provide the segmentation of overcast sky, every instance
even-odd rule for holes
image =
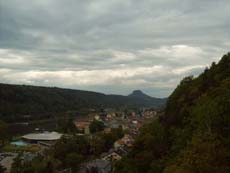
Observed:
[[[225,0],[0,0],[0,82],[5,83],[50,86],[88,90],[117,94],[128,94],[135,89],[140,89],[150,95],[158,97],[164,97],[169,95],[184,76],[199,74],[207,66],[213,61],[217,61],[230,50],[230,0]]]

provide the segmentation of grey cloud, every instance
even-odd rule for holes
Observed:
[[[207,0],[158,0],[154,1],[148,0],[143,1],[135,0],[97,0],[93,1],[89,0],[35,0],[31,1],[23,0],[0,1],[0,82],[17,83],[24,83],[38,85],[67,87],[99,91],[108,93],[127,94],[133,89],[142,89],[152,95],[167,96],[184,76],[192,74],[198,75],[205,66],[218,59],[229,50],[230,41],[230,5],[228,0],[213,1]],[[149,70],[155,66],[162,67],[159,72]],[[27,79],[20,79],[25,74]],[[139,69],[145,69],[144,73]],[[101,78],[98,83],[97,78]]]

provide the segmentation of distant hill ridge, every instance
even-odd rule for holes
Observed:
[[[142,98],[154,98],[144,93],[140,90],[135,90],[129,95],[127,96],[131,97]]]
[[[84,108],[96,108],[105,107],[116,108],[132,108],[149,107],[153,107],[158,108],[164,106],[166,99],[154,98],[149,96],[143,97],[144,94],[140,97],[133,97],[133,95],[126,96],[118,95],[107,95],[102,93],[70,89],[64,89],[53,87],[42,87],[36,86],[20,85],[0,84],[0,116],[23,114],[39,114],[53,112],[57,112],[73,110],[78,110]],[[136,91],[134,91],[134,96],[135,96]]]

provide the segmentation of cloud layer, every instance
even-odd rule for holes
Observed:
[[[27,84],[81,89],[120,94],[127,94],[134,89],[141,89],[151,95],[161,97],[168,96],[184,76],[192,74],[197,75],[209,64],[213,61],[217,61],[223,54],[229,51],[230,43],[230,4],[228,0],[213,1],[207,0],[200,1],[196,0],[157,0],[153,1],[149,0],[142,1],[134,0],[83,0],[35,0],[31,1],[23,0],[9,0],[0,2],[0,82],[8,83]]]

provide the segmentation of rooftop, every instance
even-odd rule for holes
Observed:
[[[45,141],[53,140],[57,140],[61,138],[62,134],[55,132],[46,132],[42,133],[32,133],[22,136],[22,138],[30,140],[47,140]]]

